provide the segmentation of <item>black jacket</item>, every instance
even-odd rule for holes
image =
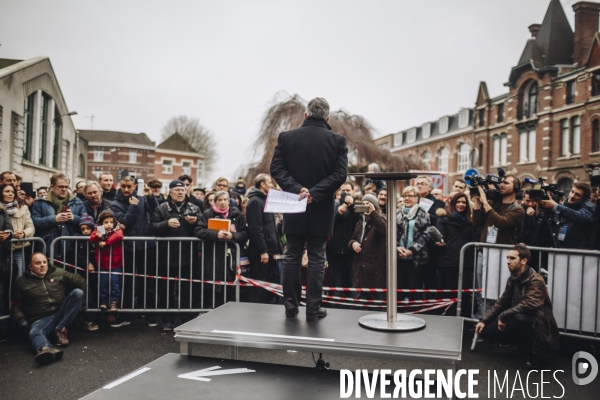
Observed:
[[[265,213],[264,210],[266,199],[266,195],[260,190],[253,187],[248,192],[248,201],[246,209],[246,216],[249,232],[249,255],[252,257],[267,253],[271,255],[276,254],[282,254],[279,238],[277,233],[274,213]]]
[[[307,188],[313,198],[313,202],[307,206],[306,213],[284,214],[283,233],[288,234],[326,236],[331,236],[333,232],[335,191],[347,180],[347,149],[345,137],[331,131],[331,127],[323,120],[307,118],[299,129],[283,132],[279,136],[270,167],[271,175],[283,190],[290,193],[299,194],[302,188]]]
[[[555,211],[559,219],[560,226],[566,228],[566,233],[563,241],[558,242],[562,248],[582,249],[592,249],[596,222],[595,212],[596,206],[590,201],[581,201],[571,204],[566,200],[563,205],[559,204]],[[559,240],[561,236],[559,231]]]
[[[114,201],[116,196],[117,190],[113,187],[108,192],[104,191],[103,191],[102,195],[104,200],[105,199],[112,202],[113,201]]]
[[[204,207],[204,203],[198,199],[194,196],[192,196],[186,195],[186,201],[197,206],[199,208],[200,212],[201,213],[203,213],[205,211]]]
[[[445,246],[440,249],[438,259],[438,267],[459,267],[460,251],[465,244],[475,241],[473,224],[465,220],[464,221],[454,216],[443,216],[438,213],[438,217],[436,227],[440,232],[444,239]],[[464,267],[473,267],[473,248],[466,251]]]
[[[340,205],[336,200],[335,205],[334,229],[333,234],[327,246],[327,255],[336,254],[354,254],[354,251],[347,246],[352,236],[360,216],[354,212],[354,204],[351,205],[343,215],[338,212]]]
[[[179,208],[169,198],[157,207],[152,215],[149,227],[149,231],[151,235],[159,237],[188,237],[193,238],[197,222],[193,224],[188,223],[185,218],[186,215],[194,215],[199,219],[201,214],[199,208],[190,202],[184,201]],[[178,268],[180,258],[182,266],[190,266],[195,256],[191,241],[171,242],[159,241],[159,257],[161,261],[158,266],[162,268],[167,268],[166,260],[169,259],[169,269]],[[172,228],[168,226],[168,221],[173,218],[178,219],[180,224],[178,228]]]
[[[428,211],[429,216],[430,214],[430,219],[432,226],[436,226],[438,215],[437,217],[437,212],[438,208],[443,210],[445,206],[444,202],[441,201],[437,199],[430,193],[430,194],[425,197],[427,199],[433,201],[433,203],[431,207]]]
[[[94,210],[87,200],[84,203],[85,208],[88,215],[90,216],[96,221],[100,213],[106,210],[109,210],[110,206],[112,202],[102,198],[102,200],[98,207]]]
[[[124,233],[125,237],[145,236],[149,236],[148,228],[150,222],[150,218],[158,204],[157,200],[153,195],[147,196],[137,196],[139,202],[137,206],[134,206],[129,203],[129,197],[125,197],[119,188],[114,201],[110,204],[110,209],[114,214],[118,222],[125,225]],[[125,251],[132,251],[135,242],[135,250],[144,249],[144,241],[124,241]],[[152,242],[148,242],[148,246],[155,244]]]
[[[199,245],[198,250],[203,253],[204,265],[204,279],[213,279],[213,246],[215,260],[214,264],[216,271],[215,279],[219,280],[223,280],[225,267],[228,271],[228,279],[232,280],[235,276],[235,246],[229,241],[222,240],[217,238],[218,231],[208,229],[208,220],[212,218],[223,219],[221,215],[217,214],[212,208],[204,212],[200,217],[194,231],[194,235],[206,243]],[[248,238],[248,228],[244,218],[240,211],[236,208],[230,207],[229,215],[227,219],[231,220],[233,238],[232,242],[237,243],[242,251]],[[231,258],[226,261],[226,247],[231,253]]]

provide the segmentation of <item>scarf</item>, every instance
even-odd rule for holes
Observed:
[[[466,216],[464,211],[461,213],[457,212],[459,211],[454,210],[452,214],[453,217],[463,222],[466,221]]]
[[[226,210],[221,210],[215,205],[213,205],[213,211],[218,214],[222,216],[225,219],[229,218],[228,217],[229,211],[230,209],[229,204]]]
[[[71,198],[72,198],[72,194],[67,192],[67,196],[63,199],[62,200],[55,197],[52,191],[50,191],[48,195],[50,196],[50,200],[52,203],[54,207],[56,214],[61,213],[64,206],[66,206]]]
[[[6,211],[6,215],[7,214],[10,216],[15,215],[18,211],[18,201],[15,199],[13,202],[9,203],[2,202],[1,204],[5,207]]]
[[[402,224],[406,218],[406,222],[404,226],[403,235],[399,239],[398,244],[400,247],[409,248],[413,244],[414,240],[414,229],[416,221],[416,217],[420,207],[418,203],[410,208],[403,206],[397,220],[398,224]],[[408,258],[408,259],[412,259],[412,256]]]

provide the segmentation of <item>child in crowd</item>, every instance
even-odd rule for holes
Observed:
[[[88,286],[87,295],[87,308],[96,308],[98,299],[97,295],[98,291],[98,278],[97,274],[93,274],[95,268],[92,262],[94,260],[95,246],[88,241],[78,240],[77,242],[76,259],[77,273],[85,278]],[[80,217],[79,224],[81,235],[89,238],[95,227],[95,222],[93,218],[86,213]],[[94,331],[99,329],[98,325],[94,323],[94,314],[90,312],[83,312],[84,325],[83,329],[86,331]]]
[[[107,310],[110,303],[110,311],[114,312],[118,311],[118,304],[121,296],[120,275],[122,271],[123,262],[122,257],[122,241],[124,237],[123,231],[119,226],[114,215],[111,211],[104,211],[98,216],[96,228],[91,234],[90,239],[91,243],[97,244],[96,255],[96,267],[101,271],[100,280],[100,310]],[[110,271],[109,273],[103,271]]]

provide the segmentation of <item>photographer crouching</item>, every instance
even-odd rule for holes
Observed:
[[[590,200],[591,192],[591,188],[589,184],[585,183],[575,183],[572,188],[567,198],[563,204],[557,203],[554,199],[542,200],[539,201],[540,206],[546,209],[551,210],[557,215],[559,223],[557,239],[560,247],[564,248],[593,250],[593,244],[596,220],[595,213],[596,207]]]

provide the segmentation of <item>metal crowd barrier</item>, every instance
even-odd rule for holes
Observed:
[[[236,277],[236,271],[240,263],[240,249],[238,244],[229,241],[207,242],[191,237],[127,237],[123,239],[121,256],[123,265],[122,272],[112,272],[112,253],[110,253],[108,268],[90,257],[91,244],[88,237],[72,236],[55,238],[50,247],[50,259],[55,265],[84,276],[86,280],[88,305],[86,311],[99,312],[101,303],[102,276],[107,276],[109,289],[113,279],[118,279],[121,291],[118,312],[150,313],[187,312],[207,312],[224,303],[229,299],[240,300],[240,283]],[[224,246],[222,255],[224,261],[222,279],[216,279],[219,266],[216,266],[217,244],[228,242],[228,246]],[[212,246],[212,260],[205,260],[204,254],[208,246]],[[88,268],[90,261],[94,266],[94,272]],[[231,251],[232,244],[235,249],[235,258]],[[234,280],[228,281],[228,274]],[[132,245],[128,249],[128,241]]]
[[[15,271],[20,276],[26,269],[26,264],[28,256],[34,252],[46,252],[46,245],[43,239],[36,237],[29,237],[31,238],[12,239],[7,247],[0,249],[0,255],[3,261],[8,260],[10,266],[8,275],[5,277],[0,277],[0,321],[5,320],[10,318],[10,313],[12,293],[12,285],[17,278]],[[30,246],[24,246],[14,250],[12,245],[17,243],[30,243]],[[16,264],[16,269],[20,269],[20,272],[15,270],[12,266]],[[6,251],[10,251],[10,255],[6,256]]]
[[[532,259],[538,261],[532,267],[542,273],[547,281],[548,292],[553,306],[553,312],[561,335],[596,340],[600,340],[599,328],[600,324],[600,251],[546,248],[527,246],[532,252]],[[462,288],[465,256],[468,250],[475,252],[471,287],[481,289],[481,298],[480,303],[485,308],[480,311],[482,317],[489,309],[491,303],[499,298],[503,292],[510,274],[506,261],[506,254],[512,246],[483,243],[468,243],[461,249],[459,271],[458,290],[461,294]],[[469,316],[465,319],[476,322],[480,319],[474,317],[476,296],[472,296]],[[483,266],[480,283],[476,281],[478,272],[477,265],[480,256]],[[457,316],[461,315],[462,299],[459,295],[457,312]]]

